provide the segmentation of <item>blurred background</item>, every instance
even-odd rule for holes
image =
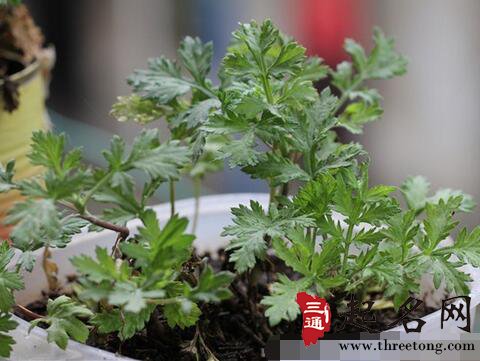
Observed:
[[[352,37],[368,47],[373,26],[378,25],[389,35],[395,37],[398,49],[410,59],[408,74],[401,78],[376,84],[384,98],[384,119],[367,126],[364,135],[355,137],[370,153],[372,160],[372,183],[400,184],[409,175],[425,174],[434,187],[448,187],[465,190],[480,201],[480,142],[476,141],[480,133],[480,21],[480,1],[474,0],[261,0],[104,0],[100,1],[28,0],[27,4],[48,39],[57,48],[57,62],[53,72],[48,108],[55,128],[68,134],[73,145],[83,146],[88,160],[94,164],[102,164],[100,150],[106,147],[113,133],[132,139],[141,127],[116,122],[108,113],[117,96],[130,93],[125,78],[136,68],[144,68],[148,57],[165,55],[174,59],[178,42],[185,35],[196,35],[215,44],[215,67],[219,64],[232,32],[240,22],[270,18],[285,32],[295,37],[308,48],[310,54],[317,54],[333,66],[345,58],[342,47],[344,37]],[[207,179],[204,192],[211,193],[266,191],[265,186],[236,171],[226,170]],[[187,180],[179,191],[180,198],[191,196],[191,187]],[[478,211],[463,218],[471,225],[480,222]],[[158,201],[167,199],[159,193]],[[344,140],[354,139],[345,133]]]

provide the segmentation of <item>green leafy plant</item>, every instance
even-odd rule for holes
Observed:
[[[468,197],[460,193],[445,200],[433,198],[424,205],[424,217],[416,219],[416,208],[401,210],[399,203],[392,195],[396,188],[382,185],[369,188],[366,166],[357,174],[353,169],[345,169],[334,175],[328,173],[302,187],[296,196],[285,207],[298,212],[297,216],[310,215],[314,226],[291,228],[280,234],[272,235],[272,246],[277,256],[303,278],[293,281],[280,274],[278,283],[273,285],[272,294],[261,301],[267,307],[266,314],[273,326],[284,320],[293,320],[300,314],[294,295],[301,291],[313,291],[317,294],[330,297],[336,294],[352,293],[362,300],[366,298],[368,289],[381,288],[386,299],[392,299],[394,307],[398,308],[413,293],[418,292],[422,275],[431,274],[437,289],[443,282],[448,291],[463,295],[468,294],[470,277],[460,269],[467,264],[478,266],[479,251],[478,246],[479,227],[470,232],[465,229],[461,231],[453,245],[441,244],[451,233],[458,223],[454,218],[454,214],[462,210],[462,205]],[[403,188],[410,184],[408,180]]]
[[[294,296],[304,290],[329,297],[353,292],[364,300],[371,288],[380,289],[385,300],[397,308],[410,294],[418,292],[421,275],[432,273],[434,284],[460,294],[467,293],[470,277],[460,268],[467,264],[480,266],[479,230],[461,230],[454,243],[443,242],[459,224],[453,217],[457,212],[473,210],[473,198],[459,191],[444,189],[429,197],[429,184],[423,177],[411,177],[399,188],[408,206],[403,210],[395,195],[396,187],[381,185],[369,186],[367,155],[358,143],[341,144],[335,132],[339,126],[353,133],[362,133],[364,126],[382,116],[380,93],[366,85],[366,81],[391,78],[406,73],[406,59],[394,51],[394,41],[375,28],[372,49],[368,54],[356,41],[346,40],[345,49],[352,59],[332,70],[317,57],[306,57],[304,48],[268,21],[240,25],[218,71],[219,85],[208,79],[214,46],[189,36],[180,43],[177,62],[161,57],[150,60],[146,70],[136,70],[128,79],[134,93],[119,98],[110,113],[121,122],[132,121],[142,126],[163,119],[170,129],[170,138],[162,142],[157,129],[144,129],[129,146],[117,135],[103,153],[107,165],[103,169],[84,164],[81,149],[68,149],[65,135],[48,132],[33,133],[30,163],[45,168],[42,178],[16,181],[14,161],[0,168],[0,192],[18,191],[26,198],[11,209],[7,221],[14,226],[10,236],[12,246],[21,252],[18,261],[11,266],[13,252],[4,241],[0,249],[0,356],[8,356],[13,341],[6,333],[16,325],[9,315],[15,303],[12,292],[24,286],[19,272],[32,271],[37,250],[43,250],[42,266],[51,292],[61,291],[57,266],[50,257],[52,249],[67,247],[73,236],[88,227],[90,231],[109,229],[117,234],[111,250],[96,247],[95,256],[77,255],[71,259],[78,277],[72,297],[62,296],[48,301],[46,315],[37,315],[17,304],[16,310],[35,319],[31,326],[47,326],[48,340],[65,349],[69,337],[84,343],[89,335],[114,334],[123,342],[141,332],[162,317],[171,328],[195,328],[195,335],[186,348],[197,352],[199,346],[210,359],[215,357],[202,335],[201,316],[210,303],[220,303],[235,294],[248,300],[243,304],[257,326],[259,309],[271,324],[262,337],[283,321],[293,321],[300,312]],[[194,234],[202,178],[207,174],[222,169],[224,161],[257,179],[266,180],[270,190],[270,202],[266,208],[255,201],[232,209],[232,224],[225,227],[223,234],[231,239],[226,251],[238,275],[211,267],[209,258],[200,259],[193,249],[194,236],[187,231],[188,221],[175,212],[175,184],[182,176],[189,175],[195,186],[196,210],[192,230]],[[263,297],[260,307],[255,292],[260,275],[274,256],[293,271],[277,274],[270,284],[270,294]],[[170,219],[162,226],[148,203],[162,184],[168,184],[171,208]],[[126,222],[138,218],[142,224],[132,233]],[[318,91],[314,82],[323,79],[330,85]],[[134,175],[142,172],[145,182],[137,185]],[[103,210],[96,215],[91,212],[93,202]],[[247,292],[234,286],[241,281]]]

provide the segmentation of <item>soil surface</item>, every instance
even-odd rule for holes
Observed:
[[[217,305],[212,304],[202,305],[202,315],[198,326],[182,330],[178,328],[170,329],[159,310],[155,310],[145,330],[139,333],[132,338],[122,343],[116,334],[100,335],[93,330],[87,343],[92,346],[140,360],[168,361],[175,360],[183,361],[198,360],[196,354],[200,354],[200,360],[215,360],[212,355],[221,361],[248,361],[267,360],[264,348],[270,338],[275,335],[285,339],[301,339],[302,319],[300,315],[295,322],[283,322],[272,328],[264,316],[264,310],[259,301],[269,293],[267,285],[276,280],[275,272],[284,272],[292,279],[298,276],[282,262],[274,257],[270,257],[270,261],[265,263],[264,269],[255,269],[248,274],[235,280],[231,287],[234,297]],[[369,331],[378,332],[401,324],[400,313],[391,308],[378,309],[371,312],[358,314],[348,322],[344,322],[347,316],[349,295],[336,295],[335,299],[328,300],[332,311],[332,329],[324,338],[336,338],[335,333],[356,333]],[[212,260],[208,254],[203,256],[209,257],[211,265],[217,270],[233,270],[224,252],[220,251],[217,258]],[[423,305],[409,314],[406,320],[420,318],[436,310]],[[28,305],[29,309],[40,314],[45,314],[47,294],[42,299]],[[381,294],[371,292],[368,296],[370,300],[381,300]],[[50,294],[49,298],[54,298],[60,294]],[[411,322],[407,325],[417,326],[417,322]],[[257,287],[246,287],[253,282]]]

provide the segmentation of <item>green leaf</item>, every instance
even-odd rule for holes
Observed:
[[[351,56],[353,63],[356,69],[360,72],[362,72],[366,70],[368,60],[364,50],[362,46],[355,41],[351,39],[346,39],[344,44],[344,48],[347,53]]]
[[[194,82],[183,77],[179,66],[175,63],[163,57],[159,58],[154,58],[149,60],[147,70],[135,70],[133,74],[128,78],[128,82],[133,88],[135,92],[146,98],[154,100],[159,104],[167,104],[178,96],[184,95],[190,91]]]
[[[401,190],[406,200],[408,207],[416,211],[420,211],[424,208],[427,201],[428,195],[430,188],[430,184],[425,177],[421,176],[416,176],[414,177],[408,177],[402,185]]]
[[[361,134],[363,131],[363,126],[367,123],[374,121],[380,118],[383,113],[383,111],[378,102],[371,104],[364,102],[360,101],[349,104],[341,115],[339,119],[339,125],[345,128],[354,134]]]
[[[443,253],[445,251],[451,251],[462,261],[466,263],[470,263],[473,267],[480,267],[480,226],[477,226],[473,231],[469,233],[465,228],[458,234],[455,240],[453,247],[440,248],[439,252]]]
[[[445,283],[445,286],[448,291],[452,291],[459,295],[467,295],[471,292],[468,285],[471,280],[469,275],[457,269],[459,265],[449,261],[444,257],[434,257],[436,256],[430,258],[429,267],[429,271],[433,276],[434,286],[439,289],[442,279]]]
[[[181,41],[179,50],[178,52],[183,64],[196,82],[202,84],[210,71],[213,53],[213,43],[211,42],[204,43],[197,37],[193,38],[188,36]]]
[[[447,188],[446,189],[442,189],[436,192],[434,196],[430,197],[427,201],[431,203],[437,203],[441,200],[448,201],[449,197],[450,198],[461,196],[462,198],[461,204],[458,211],[467,212],[471,212],[475,208],[476,204],[472,196],[465,193],[460,190],[455,190]]]
[[[408,246],[411,243],[418,233],[419,229],[419,225],[415,221],[415,210],[411,210],[406,212],[397,214],[388,219],[386,223],[387,223],[388,227],[382,231],[382,234],[392,241],[400,244],[404,246]]]
[[[58,232],[61,228],[61,224],[54,202],[50,199],[28,199],[22,202],[16,203],[9,213],[6,219],[6,224],[16,224],[10,235],[15,247],[23,251],[34,250],[42,246],[47,243],[49,239],[54,238],[58,235]]]
[[[31,142],[31,151],[29,155],[29,159],[33,165],[40,165],[49,168],[60,169],[62,160],[65,143],[65,134],[56,135],[52,132],[37,131],[32,134]]]
[[[295,180],[305,181],[310,179],[309,175],[296,164],[291,161],[287,158],[270,153],[260,156],[257,164],[242,168],[242,171],[250,175],[254,179],[258,178],[271,180],[271,186],[276,186]]]
[[[299,226],[314,226],[313,220],[307,216],[297,215],[293,214],[291,210],[287,209],[283,209],[279,211],[272,207],[267,214],[258,202],[250,201],[250,209],[241,204],[238,208],[232,208],[233,220],[234,224],[224,228],[222,236],[234,236],[226,250],[234,251],[230,257],[230,261],[234,262],[236,270],[241,273],[254,266],[257,259],[263,259],[267,248],[266,238],[273,238],[283,236],[287,230]]]
[[[426,235],[425,238],[425,243],[421,243],[420,246],[423,249],[433,250],[441,241],[448,237],[450,233],[457,225],[458,221],[453,220],[452,214],[460,205],[461,201],[461,197],[451,198],[446,202],[440,200],[438,204],[427,203],[425,210],[426,212],[426,216],[424,222],[423,222]]]
[[[200,102],[194,105],[184,113],[181,116],[182,124],[185,124],[188,129],[192,129],[202,125],[206,123],[212,110],[220,106],[220,102],[216,99],[208,99]]]
[[[8,332],[15,329],[19,323],[11,319],[11,314],[2,314],[0,317],[0,357],[4,357],[6,358],[10,357],[10,354],[12,350],[12,345],[16,343],[12,336],[8,336]]]
[[[335,178],[328,173],[324,173],[315,180],[309,182],[299,190],[293,201],[295,206],[302,210],[303,213],[312,213],[316,220],[320,220],[325,214],[329,212],[331,203],[335,194],[336,184]]]
[[[149,299],[165,297],[166,293],[164,290],[144,290],[132,282],[117,282],[108,296],[108,303],[116,306],[120,306],[127,312],[135,313],[137,314],[148,307],[147,303]]]
[[[275,251],[277,257],[284,261],[286,265],[290,267],[295,271],[300,273],[303,275],[309,275],[310,271],[307,264],[305,262],[305,258],[301,256],[309,255],[310,257],[309,250],[304,247],[296,246],[295,242],[298,238],[293,239],[291,235],[290,238],[294,244],[290,247],[288,247],[284,240],[279,238],[274,238],[272,242],[272,247]],[[304,239],[303,231],[301,231],[300,237]]]
[[[226,144],[219,149],[220,153],[222,154],[222,158],[228,158],[229,166],[232,168],[236,166],[245,166],[249,165],[253,166],[258,162],[259,152],[255,150],[256,143],[255,139],[255,135],[253,131],[249,131],[241,138],[237,140],[233,140],[228,144]]]
[[[131,151],[127,158],[125,154],[125,146],[123,140],[117,136],[113,137],[109,151],[104,151],[103,154],[109,165],[110,173],[121,172],[127,172],[135,169],[139,169],[145,172],[153,179],[161,178],[165,179],[178,177],[181,168],[185,166],[190,160],[190,151],[186,146],[182,146],[179,141],[171,141],[160,145],[158,130],[143,130],[134,140]],[[120,187],[123,192],[129,192],[133,187],[131,178],[121,174],[117,175],[113,174],[112,181],[112,185]]]
[[[13,160],[8,162],[4,168],[0,162],[0,193],[8,192],[10,190],[14,189],[15,185],[13,179],[14,173],[15,161]]]
[[[86,255],[75,256],[71,258],[71,262],[80,274],[84,275],[94,282],[117,280],[121,281],[125,280],[128,274],[124,268],[117,268],[114,261],[105,248],[96,247],[95,251],[98,262]]]
[[[83,318],[88,319],[94,315],[87,307],[78,304],[67,296],[62,295],[54,300],[49,299],[47,306],[47,316],[36,320],[32,321],[29,331],[40,323],[44,323],[48,325],[47,332],[47,341],[56,343],[61,349],[65,350],[67,346],[69,337],[79,342],[85,343],[89,334],[87,326],[79,319]]]
[[[148,244],[147,250],[149,254],[141,253],[137,253],[136,261],[138,266],[141,266],[146,274],[151,274],[159,270],[171,270],[178,269],[189,258],[195,236],[185,233],[188,225],[188,219],[176,216],[171,217],[162,229],[160,229],[156,214],[153,210],[148,210],[143,213],[141,217],[144,227],[139,228],[139,233],[141,237],[141,241]],[[142,254],[145,254],[146,258],[138,257]],[[128,249],[125,249],[128,255]]]
[[[402,284],[404,275],[403,276],[402,267],[398,264],[394,263],[388,259],[378,257],[372,262],[364,267],[362,271],[362,277],[367,280],[368,279],[373,279],[376,285],[380,285],[381,287],[385,287],[391,284]]]
[[[368,63],[366,69],[369,78],[374,79],[386,79],[405,74],[407,65],[407,61],[405,57],[395,52],[394,48],[395,44],[394,40],[385,36],[379,28],[374,28],[373,40],[375,45],[368,58]]]
[[[133,167],[145,171],[152,179],[161,177],[165,179],[172,178],[177,179],[181,168],[187,164],[190,160],[190,152],[187,147],[183,146],[177,141],[171,141],[155,148],[141,153],[138,153],[129,159]]]
[[[136,332],[140,331],[145,328],[146,323],[148,322],[155,307],[154,305],[150,305],[138,313],[122,312],[117,309],[112,310],[108,312],[96,313],[90,320],[91,324],[97,327],[98,332],[107,334],[113,332],[118,331],[119,338],[123,341],[128,339],[134,336]]]
[[[282,320],[293,321],[297,318],[300,313],[300,309],[296,301],[297,292],[307,291],[310,284],[309,279],[302,279],[293,281],[283,274],[278,274],[279,281],[272,285],[272,291],[270,296],[265,296],[261,302],[261,304],[267,307],[265,314],[268,319],[271,326],[278,325]]]
[[[297,77],[301,79],[314,81],[318,81],[324,78],[328,75],[328,65],[323,64],[323,60],[315,56],[307,58],[303,64],[303,68],[297,76]]]
[[[13,291],[20,290],[24,288],[24,284],[22,276],[17,272],[9,271],[8,267],[14,255],[14,250],[10,248],[7,242],[3,241],[0,245],[0,312],[9,312],[14,303]]]
[[[163,311],[165,316],[167,320],[168,325],[172,328],[176,326],[180,327],[182,329],[195,325],[200,316],[201,312],[198,306],[194,303],[190,301],[185,299],[184,301],[180,302],[173,303],[165,305]]]
[[[22,253],[16,265],[20,265],[20,267],[28,272],[31,272],[35,264],[36,257],[35,256],[32,251],[25,251],[27,252],[22,252]]]
[[[194,300],[206,302],[219,302],[232,296],[232,294],[228,287],[234,278],[234,274],[225,271],[214,273],[213,270],[210,266],[206,266],[199,278],[198,283],[195,288],[192,289],[192,295]]]

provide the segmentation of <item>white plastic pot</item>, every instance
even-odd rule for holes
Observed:
[[[66,351],[61,350],[54,344],[47,343],[45,331],[37,327],[28,335],[29,323],[15,316],[20,325],[11,334],[16,340],[10,360],[124,360],[129,359],[70,340]],[[213,253],[220,248],[225,246],[227,239],[220,237],[223,227],[231,222],[231,216],[230,209],[241,204],[249,204],[250,200],[256,200],[265,207],[268,205],[268,194],[257,194],[241,193],[237,194],[214,195],[202,197],[200,204],[200,214],[197,227],[195,245],[199,252],[211,251]],[[82,254],[93,255],[97,246],[111,248],[115,240],[115,234],[110,231],[104,231],[97,233],[86,233],[76,236],[65,249],[52,249],[52,259],[59,267],[59,282],[66,283],[67,276],[72,275],[75,271],[69,260],[72,256]],[[42,290],[47,289],[47,282],[41,268],[41,251],[37,255],[37,261],[33,272],[25,274],[25,290],[16,293],[16,300],[19,304],[26,305],[40,298]],[[420,339],[456,339],[460,332],[455,326],[440,331],[440,310],[425,317],[426,322],[420,335]],[[475,316],[474,308],[480,303],[480,272],[476,269],[468,269],[475,281],[471,284],[472,290],[471,315]],[[194,199],[187,199],[176,202],[176,209],[179,214],[191,219],[194,213]],[[166,222],[170,215],[170,204],[162,204],[153,208],[157,213],[160,222]],[[141,222],[133,221],[127,225],[134,234]],[[418,338],[418,334],[402,335],[402,339],[413,337]],[[403,327],[398,327],[393,330],[403,332]]]

